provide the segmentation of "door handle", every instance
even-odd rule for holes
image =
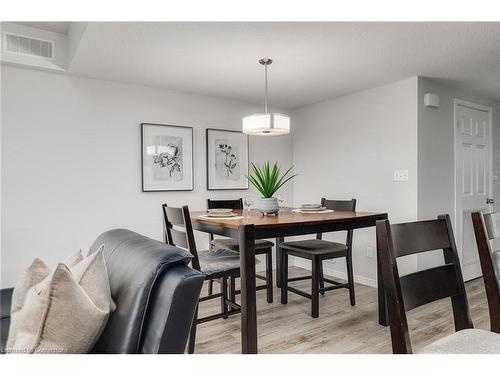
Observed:
[[[486,204],[494,204],[495,200],[492,198],[487,198],[486,200]]]

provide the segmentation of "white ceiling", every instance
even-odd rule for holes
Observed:
[[[325,100],[407,77],[416,75],[451,81],[494,99],[500,100],[500,23],[285,23],[281,22],[271,23],[89,23],[68,70],[70,74],[123,82],[154,86],[193,93],[216,96],[258,103],[263,100],[263,69],[256,61],[262,57],[272,57],[275,62],[269,70],[270,105],[288,109]]]
[[[72,22],[15,22],[18,24],[47,31],[54,32],[62,34],[67,34],[70,26]]]

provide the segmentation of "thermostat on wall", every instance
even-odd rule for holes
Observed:
[[[424,105],[427,107],[438,108],[439,106],[439,96],[431,93],[426,93],[424,96]]]

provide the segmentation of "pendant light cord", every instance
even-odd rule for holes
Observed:
[[[265,112],[267,115],[268,111],[268,65],[265,65]]]

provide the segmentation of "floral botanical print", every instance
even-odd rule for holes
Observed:
[[[215,167],[218,178],[225,180],[238,180],[240,179],[239,156],[238,144],[234,142],[231,142],[226,139],[215,139]]]
[[[157,180],[173,180],[178,181],[182,180],[182,138],[178,137],[160,136],[156,137],[157,145],[156,147],[157,151],[153,156],[153,164],[155,169],[154,178]]]
[[[217,146],[219,146],[219,151],[223,153],[225,155],[225,159],[223,164],[228,178],[230,174],[233,174],[233,171],[237,164],[237,159],[235,155],[232,150],[232,149],[231,145],[221,143]]]

